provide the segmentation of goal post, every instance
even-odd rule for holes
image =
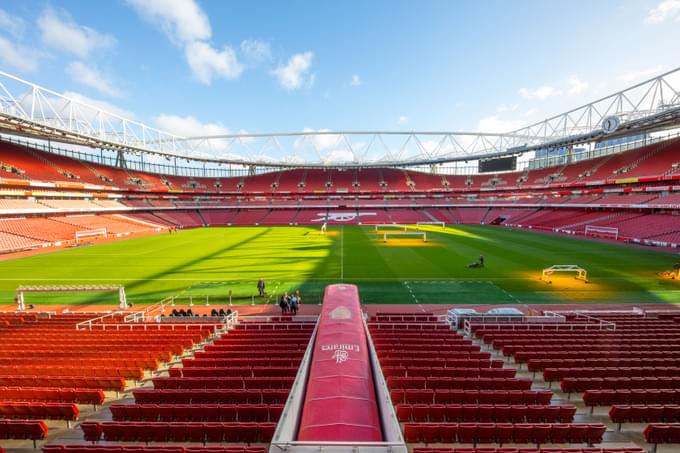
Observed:
[[[118,294],[119,309],[124,310],[128,308],[128,305],[124,286],[120,285],[70,285],[66,286],[60,285],[51,285],[25,286],[23,285],[16,288],[16,295],[15,300],[17,304],[17,311],[25,311],[25,293],[58,293],[71,292],[75,293],[80,292],[113,292]]]
[[[577,265],[554,265],[544,269],[543,268],[540,280],[544,281],[548,283],[552,283],[552,275],[556,273],[575,273],[576,275],[574,278],[578,280],[582,280],[583,282],[588,283],[588,277],[587,270]]]
[[[402,237],[403,236],[414,236],[422,238],[423,242],[427,242],[427,232],[415,232],[387,231],[383,231],[383,242],[388,242],[388,237],[398,236]]]
[[[618,240],[619,234],[619,228],[615,227],[608,227],[593,225],[586,225],[584,233],[585,236],[596,236],[609,238],[613,238],[614,240]]]
[[[427,222],[417,222],[416,225],[416,229],[419,230],[421,226],[427,226],[431,225],[435,226],[439,225],[443,229],[447,228],[445,222],[437,221],[429,221]]]
[[[382,229],[403,229],[404,232],[408,230],[408,226],[403,224],[398,224],[394,223],[392,224],[376,224],[374,225],[374,229],[376,233],[380,233]]]
[[[108,238],[108,233],[106,228],[99,228],[101,229],[81,230],[75,232],[75,240],[77,244],[83,241],[91,240],[95,239],[99,237]]]

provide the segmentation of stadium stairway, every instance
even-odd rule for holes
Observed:
[[[63,445],[86,444],[81,427],[83,423],[95,421],[111,421],[110,406],[133,401],[133,391],[142,388],[151,388],[153,379],[159,376],[168,376],[168,369],[179,364],[183,359],[192,357],[216,339],[216,335],[209,335],[202,340],[187,347],[176,349],[166,356],[170,359],[160,363],[160,367],[150,370],[145,370],[142,378],[127,381],[125,389],[120,391],[108,390],[100,393],[102,399],[93,404],[80,401],[75,404],[54,403],[53,406],[67,406],[75,410],[75,415],[57,417],[53,419],[42,415],[34,419],[36,423],[44,423],[47,434],[36,440],[14,438],[6,439],[0,437],[0,445],[7,451],[13,453],[37,453],[47,445]],[[49,388],[38,388],[33,392],[36,403],[20,403],[29,396],[30,389],[23,389],[21,395],[4,385],[0,389],[0,407],[0,422],[9,416],[6,407],[13,406],[16,411],[22,406],[32,405],[41,407],[48,398]],[[74,313],[68,316],[58,315],[46,325],[64,329],[65,333],[70,332],[69,328],[75,322],[90,319],[100,314],[82,314]],[[39,327],[49,320],[41,322],[39,312],[27,318],[29,323],[18,324],[14,322],[15,329],[25,327],[24,341],[31,342],[31,321]],[[33,359],[23,358],[0,359],[0,368],[7,368],[7,364],[15,364],[21,361],[33,363]],[[49,358],[37,356],[36,363],[49,364],[59,360],[72,360],[70,359],[55,359],[51,362]],[[79,353],[71,349],[63,355],[69,357]],[[75,362],[87,363],[86,359],[75,359]],[[8,419],[26,418],[28,417],[16,415]],[[2,319],[11,319],[10,315],[2,315]],[[0,351],[2,357],[8,356],[6,351]],[[94,393],[84,389],[80,394]],[[134,353],[129,349],[124,355]],[[68,322],[59,320],[68,318]]]
[[[154,452],[161,450],[176,453],[201,453],[205,447],[212,453],[227,451],[231,453],[264,453],[288,394],[286,383],[291,383],[315,324],[303,321],[295,323],[289,318],[276,317],[264,320],[254,317],[237,325],[234,329],[222,335],[210,338],[188,351],[115,401],[105,403],[102,409],[81,417],[76,429],[59,432],[49,436],[43,446],[44,453],[64,451],[74,453],[81,447],[83,453],[102,451],[110,452],[122,447],[130,448],[130,442]],[[235,389],[234,380],[241,380],[241,389]],[[279,360],[270,357],[282,352]],[[181,446],[187,450],[174,451]]]
[[[597,408],[593,413],[581,397],[563,392],[523,365],[479,337],[473,336],[470,343],[465,342],[460,331],[458,337],[445,334],[434,326],[436,318],[427,313],[412,314],[382,313],[371,318],[371,333],[381,359],[381,365],[391,387],[398,417],[403,424],[404,432],[409,449],[418,453],[472,453],[510,452],[525,451],[538,452],[535,440],[541,437],[515,437],[493,437],[494,428],[498,436],[502,429],[511,431],[517,436],[519,427],[524,430],[533,423],[535,436],[537,427],[563,427],[570,423],[574,426],[599,426],[605,429],[601,441],[592,442],[595,448],[587,448],[585,440],[567,438],[557,442],[541,444],[541,452],[583,451],[642,452],[651,448],[643,435],[647,422],[639,417],[619,430],[616,422],[610,419],[608,408]],[[488,360],[490,367],[477,371],[501,375],[512,372],[517,381],[531,381],[531,389],[527,391],[495,391],[500,395],[514,394],[515,402],[497,400],[493,390],[455,390],[446,385],[439,392],[436,381],[432,383],[435,391],[423,389],[398,390],[395,385],[404,369],[414,380],[411,385],[419,387],[432,379],[435,363],[445,359],[447,368],[455,362],[477,360]],[[408,331],[390,324],[409,325],[424,338],[438,332],[448,338],[438,347],[435,356],[430,357],[422,351],[424,345],[409,345]],[[522,393],[553,394],[538,407],[535,401],[521,405]],[[659,445],[656,453],[677,451],[677,445]],[[477,428],[477,450],[471,447],[476,434],[468,435],[466,430]],[[384,337],[391,330],[398,333],[400,340]],[[417,330],[418,324],[431,324],[433,330]],[[459,369],[460,375],[469,375],[473,370]],[[474,388],[477,384],[466,382],[466,389]],[[412,368],[404,361],[408,356],[413,364]],[[464,399],[457,404],[449,403],[458,398]],[[566,416],[560,415],[560,409],[566,410]],[[423,366],[424,377],[418,377]],[[542,437],[549,442],[551,434]],[[464,381],[459,378],[455,386]],[[385,349],[388,339],[391,346]],[[522,415],[519,410],[529,411]],[[458,440],[452,445],[451,439]],[[413,358],[424,354],[423,358]],[[461,354],[468,354],[466,359]]]

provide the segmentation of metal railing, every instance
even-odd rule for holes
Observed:
[[[185,305],[191,307],[197,305],[207,306],[216,305],[224,305],[230,307],[234,305],[255,305],[259,303],[278,304],[278,298],[282,293],[271,293],[263,297],[255,294],[231,294],[228,292],[225,294],[181,294],[167,297],[164,301],[165,305],[173,307],[177,305]],[[311,304],[320,303],[321,295],[312,293],[301,293],[302,303]]]
[[[124,311],[120,310],[115,310],[102,315],[76,324],[76,330],[92,330],[94,326],[105,324],[105,319],[112,319],[116,316],[124,315]]]
[[[115,323],[93,324],[88,330],[99,330],[104,331],[108,330],[123,331],[141,330],[146,331],[152,331],[169,330],[173,331],[177,330],[181,331],[198,330],[196,326],[211,326],[219,330],[223,327],[224,323],[207,323],[193,322],[177,323],[155,322],[153,323]]]

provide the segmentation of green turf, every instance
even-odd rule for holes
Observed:
[[[370,303],[464,303],[680,302],[680,282],[658,279],[656,273],[669,267],[678,260],[677,255],[613,244],[588,241],[532,232],[472,225],[446,228],[428,227],[428,242],[424,244],[416,238],[391,240],[385,245],[370,227],[351,226],[330,228],[327,235],[320,235],[317,227],[248,227],[208,228],[180,231],[176,234],[151,236],[4,261],[0,262],[0,302],[11,303],[17,285],[119,283],[125,285],[129,300],[135,303],[151,303],[171,295],[192,296],[198,304],[207,293],[216,304],[226,300],[231,290],[234,303],[251,303],[257,278],[265,278],[271,298],[254,298],[255,303],[274,302],[274,295],[297,289],[307,296],[307,302],[316,302],[327,284],[343,281],[359,285],[363,302]],[[541,269],[554,264],[577,264],[589,270],[590,285],[568,279],[549,285],[538,280]],[[95,294],[30,295],[27,303],[114,303],[115,295]],[[487,266],[482,269],[469,269],[465,266],[481,254],[485,254]]]

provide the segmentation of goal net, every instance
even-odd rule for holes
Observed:
[[[439,221],[431,221],[427,222],[417,222],[416,225],[416,229],[419,230],[421,226],[441,226],[442,230],[443,229],[447,228],[445,222]]]
[[[619,229],[616,227],[607,227],[591,225],[585,225],[585,236],[601,237],[613,239],[618,241],[619,233]]]
[[[395,237],[395,236],[402,237],[406,236],[415,237],[421,237],[423,242],[427,242],[427,232],[416,232],[386,231],[383,232],[383,242],[388,242],[388,238]]]
[[[25,302],[26,293],[67,293],[71,301],[74,293],[101,293],[105,292],[109,293],[113,292],[118,294],[118,303],[121,310],[128,308],[125,289],[122,285],[111,285],[105,284],[103,285],[70,285],[66,286],[60,285],[55,285],[21,286],[17,287],[15,300],[17,304],[17,311],[23,311],[26,309]]]
[[[79,243],[88,241],[92,241],[100,237],[107,238],[108,236],[106,228],[101,228],[102,229],[83,230],[75,232],[75,237],[76,243]]]

